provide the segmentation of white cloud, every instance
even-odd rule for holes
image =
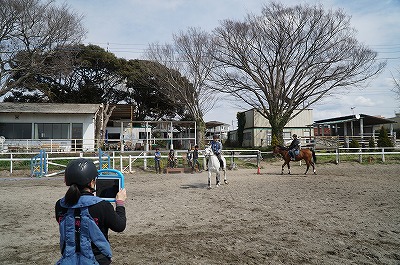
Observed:
[[[374,102],[372,99],[364,97],[365,96],[357,96],[354,100],[355,105],[364,106],[369,106],[369,107],[377,105],[375,104],[380,102]]]

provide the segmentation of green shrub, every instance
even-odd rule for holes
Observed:
[[[360,145],[358,141],[354,139],[352,139],[349,144],[349,147],[352,148],[360,148]]]
[[[385,128],[382,125],[380,132],[379,130],[379,134],[377,142],[378,147],[393,147],[393,144],[389,137],[387,132]]]
[[[277,135],[272,135],[271,144],[271,146],[275,146],[280,145],[278,138],[278,137],[275,136]]]

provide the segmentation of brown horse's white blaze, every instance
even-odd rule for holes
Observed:
[[[310,166],[311,165],[313,169],[313,173],[316,174],[315,164],[316,160],[315,152],[313,150],[307,149],[302,149],[298,150],[300,151],[298,155],[296,155],[295,160],[296,161],[304,160],[306,163],[306,170],[304,174],[307,174],[308,171]],[[282,166],[282,170],[281,174],[283,174],[285,165],[289,166],[288,167],[288,174],[290,174],[290,165],[291,157],[290,157],[288,148],[280,146],[275,146],[273,152],[275,154],[281,154],[284,161],[284,163]]]

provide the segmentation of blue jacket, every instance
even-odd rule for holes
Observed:
[[[155,154],[155,160],[160,161],[161,157],[161,155],[160,151],[156,151]]]
[[[221,153],[222,149],[222,143],[218,141],[213,141],[215,140],[211,141],[211,148],[213,152],[213,153],[217,155]]]

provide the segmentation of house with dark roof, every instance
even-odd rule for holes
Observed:
[[[32,148],[39,149],[54,149],[66,151],[77,149],[82,150],[93,149],[95,145],[95,122],[96,112],[99,110],[100,104],[65,104],[43,103],[6,103],[0,103],[0,136],[4,136],[8,148],[17,151],[27,150]]]
[[[52,151],[83,151],[96,149],[96,126],[103,123],[95,121],[103,115],[97,115],[101,110],[101,104],[77,104],[55,103],[16,103],[2,102],[0,106],[0,136],[1,140],[0,151],[13,151],[17,152],[34,151],[41,149]],[[152,129],[156,124],[169,126],[170,135],[160,136],[159,140],[171,141],[171,147],[173,142],[178,146],[188,146],[195,141],[195,136],[183,134],[194,126],[196,122],[164,121],[134,121],[134,106],[124,104],[120,104],[115,106],[108,120],[103,136],[106,144],[105,148],[115,150],[145,150],[144,146],[155,140],[151,135]],[[179,132],[172,129],[176,127],[186,127]]]
[[[361,144],[368,146],[368,142],[371,137],[375,139],[375,134],[377,130],[381,129],[382,126],[387,126],[389,129],[388,135],[395,141],[395,136],[393,130],[393,126],[396,122],[396,121],[377,116],[372,116],[364,114],[360,114],[356,115],[351,115],[332,118],[314,121],[314,132],[315,136],[320,136],[325,137],[334,136],[347,147],[351,139],[355,139]]]

